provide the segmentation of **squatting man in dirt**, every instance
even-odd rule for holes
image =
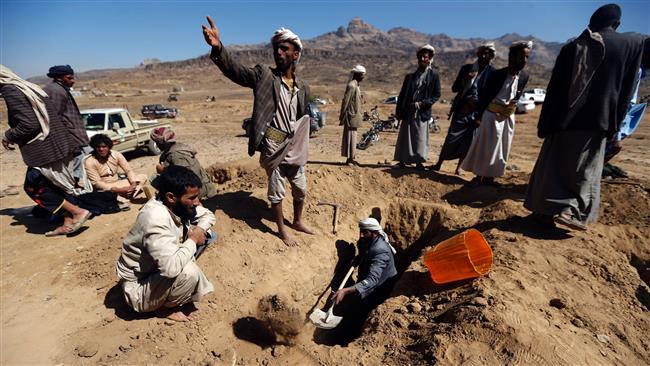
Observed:
[[[175,321],[189,321],[197,310],[191,303],[199,300],[205,295],[213,291],[213,287],[196,263],[196,258],[204,245],[207,245],[206,238],[214,239],[209,230],[216,220],[214,214],[200,204],[199,198],[201,185],[200,179],[189,169],[178,166],[170,166],[159,177],[159,192],[157,197],[148,201],[141,209],[134,225],[126,235],[116,267],[126,302],[135,312],[148,312],[157,311],[159,316],[164,316]]]
[[[357,243],[358,255],[352,263],[358,265],[356,284],[337,291],[333,296],[335,304],[340,305],[345,298],[347,304],[343,305],[345,312],[342,320],[349,325],[338,326],[342,329],[351,329],[347,327],[355,324],[359,326],[352,329],[360,329],[368,313],[386,299],[392,289],[397,273],[394,256],[396,252],[390,243],[386,234],[375,218],[367,218],[359,221],[359,239]]]
[[[284,224],[283,209],[282,203],[285,196],[285,178],[289,180],[292,190],[294,214],[292,229],[310,234],[314,233],[302,222],[302,213],[307,190],[305,168],[308,158],[309,134],[310,121],[307,109],[310,93],[308,85],[296,75],[296,65],[300,58],[303,47],[300,38],[289,30],[284,28],[277,29],[271,39],[276,68],[257,64],[254,68],[245,67],[233,58],[221,42],[219,32],[212,19],[208,16],[209,27],[202,25],[205,41],[212,47],[210,57],[226,77],[239,85],[253,89],[254,101],[251,130],[248,147],[249,156],[253,156],[256,151],[260,151],[260,163],[267,173],[268,179],[268,198],[271,204],[280,237],[286,245],[293,246],[298,243],[288,234]]]

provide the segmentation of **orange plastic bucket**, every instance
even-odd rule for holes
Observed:
[[[478,277],[486,274],[490,271],[493,260],[493,254],[487,242],[483,237],[480,232],[475,229],[470,229],[438,244],[424,255],[424,263],[428,269],[434,282],[440,284]]]

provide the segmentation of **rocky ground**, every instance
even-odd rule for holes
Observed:
[[[144,201],[135,202],[131,211],[96,217],[87,223],[87,229],[73,237],[45,238],[42,234],[51,226],[28,215],[34,203],[21,191],[25,168],[18,152],[1,151],[0,246],[1,364],[80,364],[280,365],[565,364],[644,365],[650,363],[650,288],[650,206],[647,144],[650,128],[645,122],[614,162],[630,174],[630,180],[603,183],[601,219],[584,233],[544,229],[530,221],[522,204],[526,185],[541,143],[534,134],[540,106],[530,115],[519,115],[508,172],[497,187],[467,185],[472,175],[453,176],[454,161],[446,163],[440,173],[391,169],[396,132],[382,132],[379,142],[359,154],[360,167],[343,166],[339,151],[341,129],[336,125],[338,104],[324,106],[329,124],[310,140],[310,160],[307,166],[309,193],[304,214],[317,233],[313,236],[295,233],[300,245],[289,249],[278,239],[266,199],[266,179],[256,160],[246,155],[246,138],[242,136],[241,121],[251,112],[251,93],[217,78],[212,85],[182,91],[179,96],[180,118],[171,121],[181,140],[198,148],[201,163],[220,178],[219,195],[205,205],[215,212],[218,241],[198,260],[216,290],[198,305],[200,319],[184,324],[130,312],[120,297],[114,267],[124,237]],[[389,299],[370,314],[360,337],[344,342],[344,335],[317,331],[304,318],[333,279],[358,235],[356,221],[373,213],[378,214],[398,252],[397,261],[400,277]],[[441,286],[434,285],[420,258],[431,246],[471,227],[482,232],[494,252],[493,270],[484,278]],[[177,83],[173,80],[146,87],[141,83],[110,84],[120,95],[78,98],[81,108],[127,106],[136,117],[141,104],[162,103]],[[134,152],[127,155],[136,171],[151,174],[156,157]],[[442,134],[432,134],[429,159],[436,159],[449,122],[441,118]],[[367,110],[393,91],[369,88],[366,93]],[[342,205],[337,234],[332,234],[332,208],[317,203],[332,202]],[[339,103],[339,91],[314,84],[314,91]],[[267,327],[270,318],[278,320],[285,331]],[[435,113],[444,117],[449,105],[435,105]],[[387,116],[393,106],[381,106],[382,116]],[[1,110],[0,119],[6,129],[6,110]],[[216,102],[204,102],[206,95],[216,95]],[[93,83],[107,90],[101,80]]]

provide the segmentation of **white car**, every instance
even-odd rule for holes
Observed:
[[[531,100],[527,99],[524,99],[523,96],[517,102],[517,106],[516,113],[523,114],[527,113],[535,109],[535,102]]]
[[[537,104],[543,103],[545,99],[546,92],[545,89],[535,88],[537,89],[532,89],[524,91],[522,98],[523,99],[532,101]]]

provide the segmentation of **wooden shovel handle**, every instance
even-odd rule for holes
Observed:
[[[354,266],[351,266],[351,267],[348,271],[346,275],[342,281],[338,288],[339,292],[345,285],[345,284],[353,272],[354,270]]]

